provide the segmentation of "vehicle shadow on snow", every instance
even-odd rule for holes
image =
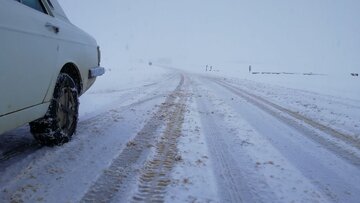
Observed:
[[[19,161],[23,159],[28,155],[33,153],[42,147],[36,142],[31,133],[28,126],[24,126],[0,135],[0,168],[6,167],[6,166],[13,162]]]

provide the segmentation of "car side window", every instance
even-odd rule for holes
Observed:
[[[44,6],[40,0],[23,0],[19,1],[21,2],[25,5],[30,7],[43,13],[47,14]]]

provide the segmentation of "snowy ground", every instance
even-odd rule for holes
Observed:
[[[277,83],[261,82],[259,78],[242,79],[218,74],[195,74],[152,66],[138,65],[126,71],[125,75],[113,71],[97,81],[95,86],[81,98],[80,119],[76,136],[70,143],[54,148],[38,147],[25,126],[0,136],[0,202],[141,202],[145,201],[166,202],[358,202],[360,198],[360,102],[356,96],[332,94],[331,91],[321,94],[315,89]]]

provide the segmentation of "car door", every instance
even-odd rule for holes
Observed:
[[[42,103],[50,84],[57,60],[58,45],[57,34],[60,30],[55,26],[56,20],[52,16],[48,15],[41,0],[1,0],[0,3],[0,116],[31,107]]]

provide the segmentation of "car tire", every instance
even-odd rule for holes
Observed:
[[[76,130],[78,119],[78,114],[79,104],[77,87],[73,79],[69,75],[64,73],[60,73],[58,77],[53,96],[48,110],[45,116],[42,118],[30,123],[31,132],[36,140],[42,145],[50,146],[54,146],[61,145],[71,140],[72,137]]]

